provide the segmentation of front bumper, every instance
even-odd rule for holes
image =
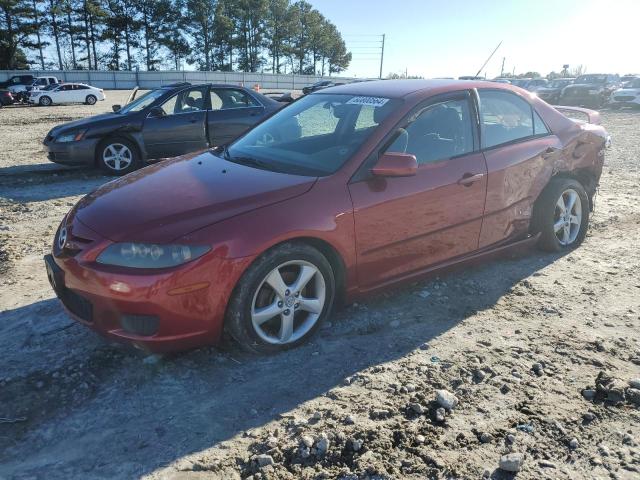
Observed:
[[[57,244],[60,232],[56,233],[52,254],[45,257],[48,276],[56,294],[71,317],[109,339],[130,344],[147,351],[160,353],[185,350],[215,343],[221,338],[227,302],[240,275],[252,258],[224,259],[212,251],[193,262],[171,269],[139,272],[95,263],[95,258],[110,242],[101,238],[76,219],[67,229],[67,247],[60,249]]]
[[[86,139],[75,142],[56,143],[52,138],[47,137],[43,143],[48,153],[48,158],[51,162],[67,165],[92,165],[95,159],[95,155],[98,139]]]
[[[640,106],[640,96],[626,95],[612,95],[609,101],[609,105],[614,106]]]

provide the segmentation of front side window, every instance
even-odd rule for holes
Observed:
[[[153,90],[146,93],[141,96],[123,107],[118,113],[122,113],[137,112],[142,110],[153,104],[157,99],[166,94],[166,90],[162,89],[156,89],[158,90]]]
[[[483,143],[483,148],[490,148],[494,146],[533,136],[534,132],[532,107],[523,99],[509,92],[483,90],[479,90],[481,123]]]
[[[254,99],[241,90],[221,88],[215,88],[211,90],[211,110],[223,110],[258,106]]]
[[[294,174],[314,176],[325,176],[336,172],[365,142],[377,127],[402,101],[393,99],[342,94],[313,94],[302,98],[281,110],[236,141],[224,152],[225,158],[233,162],[242,163],[258,168],[269,169]]]
[[[429,106],[418,115],[406,128],[401,130],[394,142],[387,148],[387,152],[396,152],[414,154],[419,164],[432,163],[465,154],[473,151],[473,130],[470,109],[468,99],[446,101]]]
[[[166,115],[170,115],[200,111],[206,109],[205,101],[207,88],[205,87],[196,88],[185,90],[175,95],[163,103],[160,107]]]

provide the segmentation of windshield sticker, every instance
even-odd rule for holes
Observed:
[[[355,97],[346,102],[346,104],[365,105],[376,107],[380,107],[384,105],[388,102],[388,98],[377,97],[359,96],[360,97]]]

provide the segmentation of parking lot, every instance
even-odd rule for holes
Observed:
[[[523,453],[525,460],[518,478],[637,478],[640,473],[640,409],[627,402],[616,407],[586,400],[581,391],[594,385],[599,372],[607,371],[625,383],[640,375],[640,111],[603,111],[603,123],[612,137],[588,237],[580,248],[564,256],[531,252],[512,259],[494,262],[385,294],[342,309],[309,345],[272,357],[251,357],[230,344],[161,359],[109,343],[67,318],[47,282],[42,259],[64,214],[86,193],[111,179],[94,170],[65,168],[49,163],[41,141],[49,130],[60,123],[111,111],[111,104],[124,103],[129,91],[107,91],[107,100],[94,106],[12,107],[0,109],[0,352],[0,478],[244,478],[257,472],[253,455],[268,453],[274,461],[258,478],[349,478],[348,474],[366,472],[393,478],[481,478],[486,469],[493,478],[509,478],[497,469],[500,456],[509,451]],[[454,389],[461,402],[443,424],[434,426],[427,416],[415,416],[408,405],[419,400],[428,404],[437,388]],[[363,440],[360,455],[342,446],[317,462],[297,457],[302,435],[326,435],[331,445],[345,445],[353,439]]]

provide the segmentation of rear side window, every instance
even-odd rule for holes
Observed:
[[[549,133],[544,123],[528,102],[514,94],[509,92],[485,90],[479,90],[483,148],[488,148],[538,135]]]

